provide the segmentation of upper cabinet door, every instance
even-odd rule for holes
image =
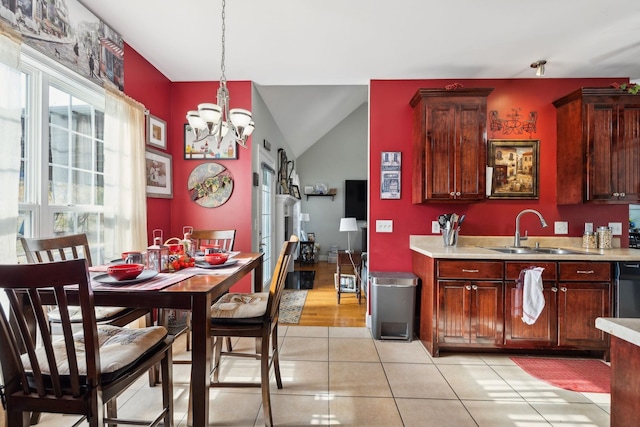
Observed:
[[[486,134],[486,112],[487,98],[492,89],[462,89],[451,91],[436,89],[420,89],[411,100],[411,105],[414,109],[414,162],[412,199],[414,203],[453,201],[477,201],[485,199]]]

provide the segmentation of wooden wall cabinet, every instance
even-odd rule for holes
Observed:
[[[468,202],[484,200],[486,191],[485,181],[486,173],[486,120],[487,98],[493,88],[474,88],[453,90],[431,89],[419,89],[409,103],[414,110],[413,175],[412,200],[414,204],[429,202],[458,201]]]
[[[637,203],[640,199],[640,109],[640,95],[632,95],[613,88],[583,88],[553,102],[557,110],[557,204],[600,203]]]

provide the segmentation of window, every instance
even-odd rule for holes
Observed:
[[[86,233],[92,249],[92,259],[98,263],[103,262],[104,228],[103,208],[104,204],[104,96],[101,89],[75,75],[56,70],[23,55],[22,96],[22,131],[21,148],[19,236],[32,237],[41,237],[77,233]],[[19,259],[24,256],[21,246],[18,242]]]

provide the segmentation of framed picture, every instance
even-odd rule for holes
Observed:
[[[173,198],[172,183],[172,155],[151,149],[147,149],[145,157],[146,183],[146,191],[147,197],[162,198]]]
[[[381,190],[380,195],[381,199],[400,199],[401,191],[401,152],[382,152],[381,165]]]
[[[310,232],[308,233],[307,234],[307,241],[311,242],[315,242],[315,234],[314,232]]]
[[[489,140],[488,166],[493,168],[490,194],[489,199],[539,199],[539,140]]]
[[[299,187],[296,185],[291,185],[291,194],[298,199],[301,199],[300,190],[299,192]]]
[[[167,146],[167,125],[165,121],[161,119],[150,114],[147,114],[147,144],[156,147],[166,150]]]
[[[342,274],[340,276],[340,282],[338,285],[338,274],[334,272],[334,282],[336,290],[340,285],[340,292],[356,292],[356,275]]]
[[[217,143],[213,137],[208,137],[200,141],[195,141],[195,135],[188,124],[184,124],[184,159],[191,160],[219,160],[238,159],[237,144],[233,141],[223,144]]]

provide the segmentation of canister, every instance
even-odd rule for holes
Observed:
[[[597,246],[597,240],[596,233],[591,231],[585,231],[583,235],[583,239],[582,246],[584,248],[591,249],[595,249]]]
[[[599,226],[597,229],[597,247],[600,249],[610,249],[612,246],[612,232],[610,227],[606,226]]]

